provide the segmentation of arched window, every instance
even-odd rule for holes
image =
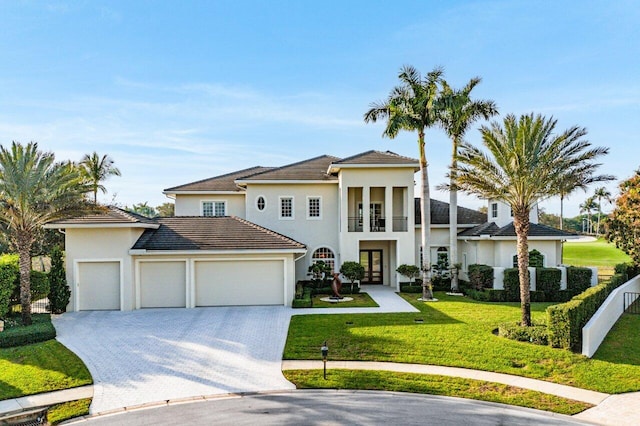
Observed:
[[[332,250],[326,247],[321,247],[314,251],[312,258],[312,263],[315,263],[319,261],[324,261],[324,263],[331,267],[331,271],[335,271],[335,256]]]

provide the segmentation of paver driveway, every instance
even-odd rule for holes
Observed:
[[[94,397],[90,412],[96,413],[118,408],[162,400],[235,392],[295,389],[294,385],[285,380],[281,372],[281,363],[291,312],[290,308],[271,306],[185,309],[159,309],[125,312],[103,311],[68,313],[54,320],[59,341],[76,353],[87,365],[94,379]]]

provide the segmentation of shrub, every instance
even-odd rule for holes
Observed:
[[[420,274],[420,268],[414,265],[403,264],[397,267],[396,271],[397,273],[408,278],[410,282],[414,281]]]
[[[450,291],[451,289],[451,277],[439,275],[433,277],[432,282],[432,290],[435,291]]]
[[[347,261],[342,264],[340,269],[340,273],[344,275],[350,282],[351,294],[353,294],[353,290],[354,284],[357,280],[359,282],[364,276],[364,267],[360,263],[352,261]]]
[[[493,287],[493,280],[494,278],[493,269],[491,266],[480,264],[473,264],[468,266],[468,274],[471,287],[476,290],[480,290]]]
[[[575,350],[580,347],[582,335],[582,329],[595,313],[613,290],[626,282],[625,277],[620,274],[616,274],[607,282],[589,288],[565,303],[551,306],[549,306],[546,311],[550,346]]]
[[[570,291],[574,296],[583,292],[591,286],[591,278],[592,272],[590,268],[576,267],[571,266],[567,268],[567,290]]]
[[[292,308],[308,308],[312,307],[312,294],[311,296],[312,291],[309,287],[305,288],[301,286],[303,290],[301,298],[297,298],[297,288],[296,289],[296,298],[292,302]],[[296,287],[300,284],[299,282]]]
[[[62,256],[62,252],[59,247],[55,246],[51,253],[51,269],[49,273],[49,301],[52,313],[58,314],[65,312],[70,299],[71,293],[70,289],[66,281],[66,276]],[[296,296],[298,289],[298,284],[296,284]],[[300,284],[300,290],[302,293],[302,287]]]
[[[546,301],[561,301],[559,298],[561,275],[561,271],[556,268],[536,268],[536,289],[544,293],[546,297]]]
[[[35,314],[32,316],[33,324],[26,326],[16,324],[5,329],[0,335],[0,348],[20,346],[49,340],[55,338],[56,334],[55,329],[51,323],[49,314]]]
[[[0,319],[5,318],[9,311],[11,297],[14,290],[14,286],[15,276],[17,272],[11,265],[0,264]]]
[[[483,291],[468,289],[466,292],[467,296],[475,300],[481,301],[492,302],[506,302],[505,290],[488,289]]]
[[[623,263],[615,265],[614,270],[614,274],[620,274],[626,277],[626,281],[627,281],[636,276],[640,273],[640,265],[635,265],[631,263]]]
[[[519,323],[514,323],[510,322],[499,325],[498,332],[499,336],[518,341],[524,342],[528,342],[540,345],[548,345],[548,333],[547,326],[543,324],[534,324],[528,327],[524,327]]]
[[[331,280],[333,271],[330,265],[321,260],[315,262],[309,266],[307,275],[311,276],[311,281],[315,286],[317,288],[326,286],[324,285]]]
[[[401,283],[400,286],[400,290],[401,292],[410,293],[422,293],[422,286],[420,285],[412,285],[408,283]]]
[[[520,302],[520,293],[519,270],[516,268],[507,268],[504,272],[504,285],[506,301],[515,302]]]

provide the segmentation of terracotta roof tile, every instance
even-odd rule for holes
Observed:
[[[280,234],[240,218],[232,216],[223,217],[179,217],[157,218],[156,222],[161,226],[157,229],[147,229],[134,245],[132,249],[140,249],[164,251],[175,250],[242,250],[275,249],[305,249],[305,245]]]
[[[164,192],[193,191],[243,191],[244,189],[237,186],[235,182],[237,179],[246,178],[252,175],[264,172],[273,169],[272,167],[266,167],[256,166],[250,168],[226,174],[205,179],[165,189]]]
[[[72,218],[50,222],[48,225],[71,225],[116,224],[155,224],[154,220],[138,214],[124,210],[114,206],[107,206],[104,212],[90,214]]]

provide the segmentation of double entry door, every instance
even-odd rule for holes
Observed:
[[[365,273],[361,283],[365,284],[383,284],[383,274],[382,251],[381,249],[374,249],[372,250],[360,250],[360,264],[364,267]]]

